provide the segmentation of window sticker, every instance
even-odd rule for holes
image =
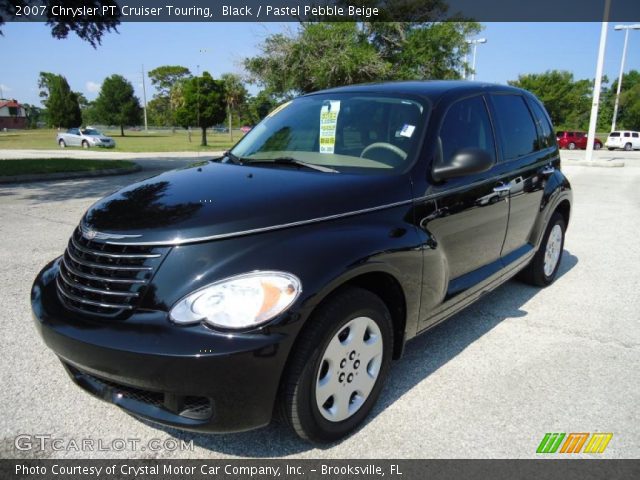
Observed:
[[[414,125],[404,124],[402,128],[398,131],[396,133],[396,137],[403,136],[401,137],[411,138],[414,132],[416,127]]]
[[[337,122],[341,102],[338,100],[334,101],[329,101],[325,102],[321,109],[320,114],[319,153],[333,154],[335,146]]]

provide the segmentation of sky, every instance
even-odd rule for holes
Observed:
[[[142,67],[147,71],[162,65],[183,65],[195,73],[207,70],[215,77],[227,72],[243,73],[242,60],[259,52],[259,46],[269,34],[296,30],[296,24],[258,23],[127,23],[118,26],[119,33],[108,33],[96,50],[73,34],[63,41],[52,38],[48,27],[41,23],[9,23],[2,26],[3,35],[0,39],[0,86],[4,98],[14,98],[23,103],[39,104],[37,84],[39,72],[44,71],[65,75],[73,91],[82,92],[90,100],[96,99],[103,78],[115,73],[121,74],[134,85],[137,95],[142,99]],[[505,83],[525,73],[539,73],[552,69],[570,70],[576,79],[594,78],[601,27],[600,23],[557,23],[483,23],[484,29],[479,36],[487,39],[487,43],[479,45],[477,51],[476,80],[498,83]],[[618,76],[625,32],[613,31],[614,23],[609,23],[604,71],[612,82]],[[640,70],[640,31],[630,31],[625,71]],[[154,92],[147,77],[147,101]],[[257,87],[251,87],[250,92],[255,93]]]

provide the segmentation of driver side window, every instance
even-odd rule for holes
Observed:
[[[464,99],[453,104],[447,112],[440,128],[436,158],[436,165],[449,166],[456,154],[461,150],[467,148],[478,148],[484,150],[490,154],[491,158],[495,161],[495,144],[490,120],[485,102],[481,96]]]

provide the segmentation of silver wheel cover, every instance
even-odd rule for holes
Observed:
[[[369,317],[359,317],[350,321],[341,328],[331,340],[323,353],[319,368],[316,374],[315,397],[318,410],[326,420],[333,422],[345,421],[358,411],[367,399],[377,381],[383,358],[383,339],[379,326]]]
[[[544,273],[548,278],[552,275],[556,267],[560,257],[562,246],[562,228],[556,224],[552,229],[549,235],[546,246],[544,260]]]

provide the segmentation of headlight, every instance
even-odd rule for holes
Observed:
[[[290,307],[302,291],[300,280],[290,273],[273,271],[259,271],[228,278],[205,287],[188,295],[174,305],[170,312],[170,318],[174,323],[187,324],[203,321],[213,326],[229,329],[243,329],[260,325],[270,320]]]

